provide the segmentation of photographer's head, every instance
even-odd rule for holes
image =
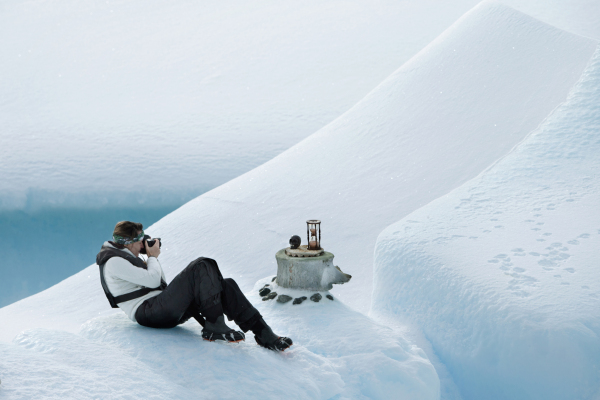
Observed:
[[[114,242],[130,250],[136,257],[139,256],[141,250],[144,246],[143,238],[144,239],[143,224],[127,221],[121,221],[116,224],[113,233],[113,238]]]

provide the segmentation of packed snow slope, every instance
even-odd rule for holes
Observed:
[[[472,10],[409,62],[404,65],[353,108],[329,125],[269,162],[188,203],[151,227],[147,232],[164,239],[162,263],[169,280],[193,259],[201,255],[216,258],[225,276],[234,277],[245,291],[258,279],[276,272],[274,253],[287,245],[289,237],[294,234],[304,235],[306,219],[322,219],[323,247],[336,255],[335,264],[354,277],[350,283],[334,289],[336,295],[353,308],[365,312],[369,309],[372,287],[372,257],[377,236],[391,221],[399,219],[466,182],[508,152],[544,119],[566,96],[579,77],[594,51],[595,42],[554,28],[497,3],[484,2]],[[0,310],[0,319],[11,322],[0,333],[1,340],[10,340],[25,328],[60,326],[67,331],[76,331],[81,324],[107,307],[98,282],[97,267],[93,265],[50,289]]]
[[[477,0],[368,1],[304,0],[283,3],[271,0],[237,0],[225,2],[162,0],[147,1],[31,0],[1,3],[0,12],[0,80],[0,172],[0,209],[36,209],[49,206],[88,207],[145,205],[176,206],[263,163],[340,116],[468,10],[477,4]],[[600,8],[595,0],[507,0],[507,4],[570,32],[600,39]]]
[[[336,300],[307,301],[299,305],[262,302],[257,290],[272,279],[268,277],[259,282],[248,296],[275,331],[294,338],[295,346],[283,353],[278,354],[257,346],[250,331],[245,342],[238,344],[213,343],[201,340],[201,326],[194,321],[173,329],[163,330],[144,328],[132,322],[122,313],[90,319],[76,333],[62,332],[58,326],[54,329],[34,329],[23,332],[10,344],[0,344],[0,396],[12,399],[52,398],[95,399],[99,398],[124,399],[241,399],[272,399],[283,398],[306,399],[390,399],[439,400],[439,382],[435,370],[421,350],[394,334],[389,328],[380,325]],[[387,340],[372,340],[383,334]]]
[[[384,319],[414,323],[419,326],[466,399],[597,399],[600,394],[600,275],[598,270],[600,254],[600,114],[600,47],[570,97],[538,129],[512,152],[480,176],[385,229],[378,238],[375,257],[373,313]]]
[[[0,171],[0,209],[34,209],[50,206],[90,208],[108,205],[178,205],[263,163],[340,116],[473,6],[477,0],[459,0],[440,4],[431,0],[415,3],[386,0],[374,4],[369,1],[298,0],[290,3],[268,0],[236,0],[225,3],[205,1],[59,1],[34,0],[23,2],[3,2],[0,12],[0,84]],[[125,175],[136,179],[116,179]]]

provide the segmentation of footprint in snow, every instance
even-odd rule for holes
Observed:
[[[515,248],[511,250],[513,252],[513,256],[526,256],[525,250],[521,248]]]
[[[570,240],[572,241],[568,241],[567,243],[573,245],[578,245],[581,243],[577,240]]]
[[[553,261],[548,259],[543,259],[538,261],[538,264],[544,268],[544,269],[549,270],[554,269],[552,268],[558,265]]]
[[[575,272],[574,268],[564,268],[564,270],[570,273],[574,273]]]
[[[515,279],[510,280],[508,284],[508,289],[514,292],[513,294],[523,297],[529,296],[529,293],[522,289],[522,286],[536,286],[537,279],[531,276],[514,273],[505,273],[509,276],[513,277]]]
[[[579,235],[578,238],[584,238],[586,239],[590,237],[590,234],[586,233]]]

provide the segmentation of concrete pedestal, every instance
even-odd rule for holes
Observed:
[[[314,257],[292,257],[287,255],[284,248],[275,254],[278,267],[276,281],[279,286],[287,288],[306,289],[310,290],[323,291],[331,290],[333,284],[349,282],[351,276],[342,272],[338,267],[333,265],[334,254],[325,251],[322,255]]]

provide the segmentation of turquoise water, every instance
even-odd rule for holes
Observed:
[[[95,262],[95,257],[102,243],[110,238],[116,222],[123,220],[130,220],[143,223],[144,227],[149,226],[181,205],[172,205],[153,208],[112,208],[92,210],[76,209],[47,209],[29,213],[21,211],[0,212],[0,245],[2,249],[0,260],[0,308],[46,289],[87,267]]]

